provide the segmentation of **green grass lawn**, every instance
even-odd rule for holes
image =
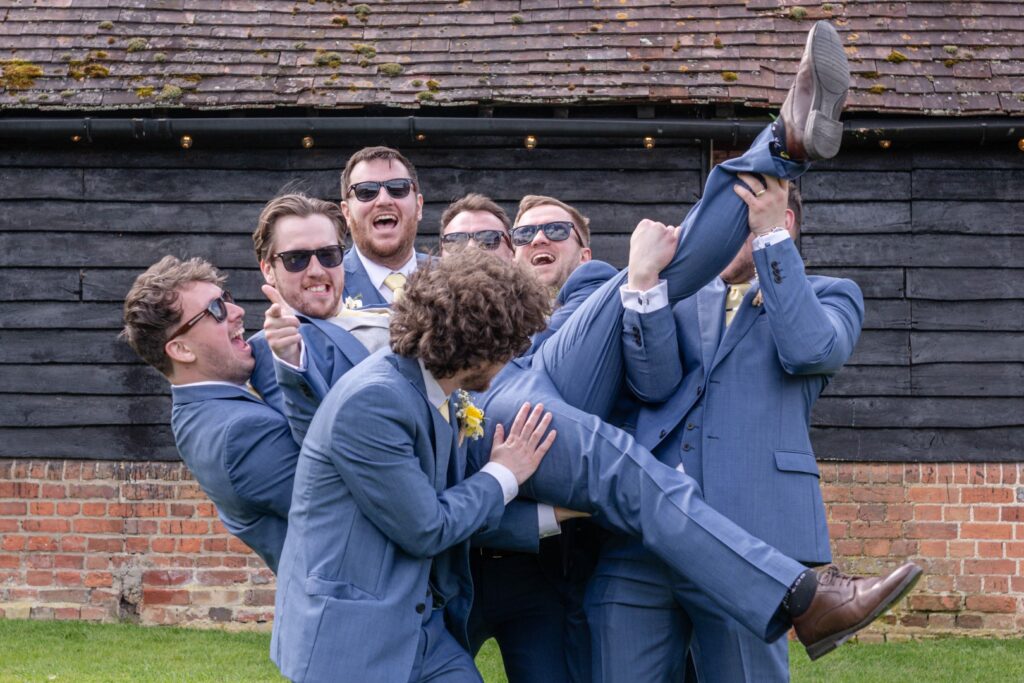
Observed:
[[[0,682],[38,682],[177,681],[199,682],[246,681],[283,681],[267,656],[270,635],[266,633],[230,633],[218,631],[59,622],[0,620]],[[812,664],[797,645],[792,647],[793,680],[799,682],[857,683],[890,682],[962,683],[1024,680],[1024,640],[946,639],[888,644],[851,644]],[[493,642],[489,642],[476,660],[488,683],[505,682],[498,652]]]

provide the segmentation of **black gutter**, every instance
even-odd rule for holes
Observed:
[[[632,138],[700,139],[733,144],[748,143],[767,124],[766,120],[651,119],[426,117],[422,116],[383,116],[379,117],[274,117],[222,118],[0,118],[0,140],[27,142],[61,141],[90,142],[179,142],[184,134],[205,142],[242,137],[296,137],[296,145],[303,136],[326,139],[371,135],[406,137],[411,141],[434,136],[535,136],[539,139],[592,137],[621,139]],[[971,119],[849,119],[844,122],[844,141],[848,143],[867,143],[880,141],[941,142],[981,145],[1017,141],[1024,138],[1024,118],[989,118]]]

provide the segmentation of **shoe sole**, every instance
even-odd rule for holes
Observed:
[[[874,621],[892,605],[902,599],[914,587],[924,571],[919,567],[915,566],[914,571],[898,585],[892,591],[871,613],[861,621],[846,630],[830,635],[825,639],[806,646],[806,651],[811,661],[816,660],[834,650],[845,642],[854,634]]]
[[[842,139],[843,127],[839,118],[844,105],[850,81],[849,64],[839,36],[830,24],[822,21],[816,24],[808,39],[808,46],[813,62],[813,97],[803,136],[805,150],[809,159],[819,160],[832,158],[839,152]]]

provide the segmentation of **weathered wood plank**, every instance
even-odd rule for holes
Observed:
[[[905,201],[910,194],[911,186],[911,173],[904,171],[865,171],[852,173],[848,172],[816,171],[801,177],[800,188],[804,200],[808,202],[865,201]]]
[[[1006,145],[988,145],[982,150],[969,146],[951,148],[946,145],[913,148],[909,153],[900,156],[909,156],[914,168],[951,169],[955,171],[962,171],[966,168],[973,169],[1024,169],[1024,159],[1013,144]],[[846,157],[845,152],[839,158]]]
[[[912,173],[912,198],[916,200],[923,199],[952,200],[956,199],[972,201],[982,200],[1013,201],[1021,199],[1020,188],[1024,186],[1024,169],[988,169],[966,168],[959,171],[948,169],[915,169]]]
[[[910,333],[905,331],[864,330],[861,335],[852,357],[847,362],[847,366],[868,365],[878,365],[897,366],[910,364]]]
[[[1002,268],[964,268],[952,270],[944,268],[909,268],[907,272],[907,297],[913,299],[931,299],[939,301],[962,301],[1008,299],[1020,299],[1023,295],[1024,269]]]
[[[135,279],[144,271],[146,267],[109,269],[91,268],[82,271],[82,300],[87,301],[113,301],[122,302]],[[220,271],[228,276],[226,286],[238,300],[253,302],[265,300],[259,286],[265,282],[256,264],[255,254],[253,254],[251,267],[245,268],[227,268]]]
[[[811,435],[817,458],[825,460],[884,461],[895,462],[1018,462],[1024,460],[1024,427],[978,429],[865,429],[843,428],[812,428]]]
[[[911,329],[911,307],[909,301],[901,299],[875,299],[865,302],[865,319],[863,325],[864,329],[898,330]]]
[[[75,201],[32,201],[11,201],[0,204],[0,230],[21,231],[128,232],[126,233],[197,231],[216,233],[252,233],[264,202],[247,202],[175,203],[170,202],[96,201],[85,204]]]
[[[217,235],[186,233],[163,233],[147,235],[96,233],[88,236],[88,249],[83,249],[82,235],[73,233],[48,233],[26,232],[22,233],[0,233],[0,266],[32,266],[43,264],[53,267],[130,267],[144,269],[166,254],[173,254],[181,258],[200,256],[209,260],[219,267],[252,267],[256,264],[250,237],[246,235]]]
[[[807,269],[810,274],[851,279],[857,283],[866,299],[894,299],[904,297],[905,293],[904,281],[905,273],[904,268],[862,268],[846,267],[838,268],[819,267]]]
[[[1024,298],[1012,301],[973,301],[969,302],[920,300],[912,302],[913,330],[1024,331]]]
[[[947,232],[990,235],[1001,234],[1020,234],[1024,226],[1024,202],[1003,202],[995,201],[985,202],[963,201],[931,201],[920,200],[912,202],[913,232]]]
[[[823,396],[817,403],[812,414],[812,422],[815,426],[828,427],[878,428],[969,428],[1024,427],[1024,398],[894,397],[845,397]]]
[[[1020,265],[1020,254],[1024,253],[1024,236],[931,235],[805,235],[802,241],[802,253],[812,268],[849,266],[854,267],[874,266],[996,268],[1014,268]]]
[[[804,203],[803,230],[805,234],[891,233],[911,233],[911,205],[909,201],[865,202],[809,202]]]
[[[33,365],[3,365],[0,369],[2,391],[14,394],[55,394],[132,396],[141,395],[169,395],[169,385],[166,379],[154,369],[144,364],[122,365],[71,364],[51,365]]]
[[[101,460],[152,460],[173,461],[180,460],[169,426],[146,425],[142,426],[95,426],[73,427],[17,428],[0,428],[0,458],[59,458]]]
[[[0,301],[48,301],[59,300],[70,301],[77,300],[79,296],[79,272],[75,270],[43,268],[24,269],[20,268],[0,268]]]
[[[0,150],[0,167],[57,168],[130,168],[284,170],[325,170],[340,173],[348,157],[360,148],[349,146],[329,146],[319,143],[312,149],[195,149],[183,153],[178,149],[160,150],[121,147],[38,148]],[[466,167],[496,169],[523,169],[636,168],[700,169],[702,146],[698,144],[663,140],[651,151],[636,145],[624,146],[620,143],[590,140],[585,147],[543,145],[533,150],[526,150],[521,144],[493,146],[481,140],[459,138],[458,142],[440,147],[398,145],[399,150],[418,168],[449,167]]]
[[[831,396],[872,396],[911,395],[911,369],[906,366],[857,366],[847,365],[842,368],[825,390],[824,395]]]
[[[170,396],[93,396],[24,395],[0,402],[0,427],[51,427],[113,425],[165,425],[169,423],[171,411]]]
[[[88,201],[131,201],[135,202],[154,201],[204,202],[227,201],[264,202],[280,193],[284,188],[295,187],[297,182],[315,197],[336,197],[339,191],[337,173],[328,171],[308,171],[298,175],[293,171],[264,171],[257,174],[244,170],[176,169],[137,169],[93,168],[84,170],[84,187],[82,198]]]
[[[913,157],[907,153],[880,153],[876,145],[872,144],[865,147],[850,145],[844,145],[842,153],[830,160],[815,162],[812,171],[803,178],[818,172],[837,172],[893,170],[910,170],[913,166]]]
[[[1024,362],[1024,335],[1010,332],[977,332],[959,331],[957,332],[911,332],[910,337],[911,351],[912,364],[944,362]]]
[[[58,333],[26,330],[10,330],[0,329],[0,363],[134,363],[139,360],[127,345],[117,340],[117,332],[110,330],[95,331],[63,330]]]
[[[11,330],[65,330],[69,328],[82,330],[93,329],[117,331],[123,326],[122,305],[114,302],[106,303],[58,303],[47,302],[43,303],[0,303],[0,328]],[[263,313],[270,303],[264,298],[254,301],[239,300],[238,304],[246,310],[245,321],[246,328],[252,330],[261,328],[263,321]]]
[[[83,171],[74,169],[0,168],[0,200],[17,199],[70,199],[79,200],[83,198]]]
[[[911,384],[914,395],[923,396],[967,396],[990,397],[1024,397],[1024,363],[926,363],[914,365],[910,370]]]

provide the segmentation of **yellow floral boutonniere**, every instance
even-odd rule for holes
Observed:
[[[345,310],[354,310],[361,309],[363,304],[361,299],[361,295],[357,295],[355,298],[350,296],[345,298],[343,306]]]
[[[472,403],[470,396],[466,391],[460,389],[457,393],[457,410],[456,415],[459,425],[459,445],[461,446],[465,438],[473,440],[478,439],[484,436],[484,411]]]

